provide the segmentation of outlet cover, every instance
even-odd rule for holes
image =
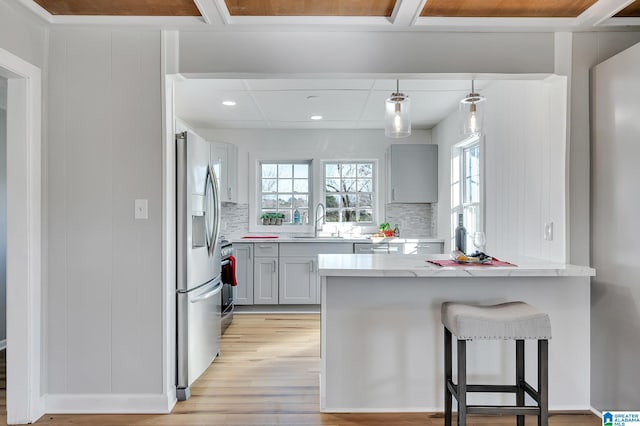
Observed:
[[[148,200],[146,199],[136,199],[134,205],[135,212],[134,215],[135,219],[144,219],[144,220],[148,219]]]

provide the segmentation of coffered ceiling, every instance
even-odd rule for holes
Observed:
[[[157,22],[184,25],[208,24],[217,26],[240,27],[248,25],[278,26],[287,25],[321,25],[374,28],[381,27],[404,29],[454,29],[462,31],[483,29],[532,30],[582,30],[600,26],[640,26],[640,0],[17,0],[52,23],[119,23],[118,18],[125,18],[124,23],[142,23]],[[132,22],[131,17],[139,18]]]

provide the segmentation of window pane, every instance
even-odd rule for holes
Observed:
[[[277,177],[277,165],[275,164],[264,164],[263,162],[262,167],[262,178],[273,178]]]
[[[300,214],[301,222],[303,224],[307,224],[309,219],[308,218],[308,211],[309,210],[300,208],[298,210]]]
[[[307,164],[295,164],[294,167],[294,177],[297,178],[301,178],[308,179],[309,175],[309,165]]]
[[[358,218],[358,222],[372,222],[373,220],[372,210],[360,210],[359,213]]]
[[[294,208],[299,207],[308,207],[308,196],[306,195],[297,195],[297,193],[294,197],[293,206]]]
[[[292,178],[293,176],[293,164],[278,164],[278,177],[281,178]]]
[[[370,194],[359,194],[358,197],[358,207],[362,208],[363,207],[372,207],[372,195]]]
[[[355,194],[344,194],[342,197],[343,206],[346,207],[356,207],[356,203],[357,199]]]
[[[356,192],[356,180],[354,179],[343,179],[342,181],[341,192]]]
[[[308,179],[294,179],[294,189],[293,187],[294,192],[298,192],[307,193],[309,192],[308,187]]]
[[[360,192],[372,192],[373,189],[372,184],[372,180],[368,179],[358,179],[357,184],[357,191]]]
[[[355,222],[356,220],[356,210],[354,209],[344,209],[346,210],[342,210],[342,216],[341,214],[342,222]]]
[[[356,165],[354,164],[346,163],[342,165],[342,177],[356,177]]]
[[[326,198],[326,207],[329,208],[338,208],[340,207],[340,203],[341,197],[337,195],[327,195]]]
[[[277,206],[276,199],[276,195],[263,195],[262,198],[262,209],[275,209]]]
[[[336,177],[340,177],[339,168],[338,164],[331,163],[327,163],[326,165],[325,163],[325,176],[327,177],[331,177],[335,178]]]
[[[290,179],[279,179],[278,182],[278,192],[282,193],[283,192],[293,192],[293,181]]]
[[[339,220],[339,211],[335,210],[327,210],[326,218],[326,222],[338,222]]]
[[[261,192],[266,193],[272,192],[276,192],[277,190],[277,180],[275,179],[262,179],[262,188]]]
[[[371,178],[373,175],[373,170],[372,165],[373,164],[370,163],[366,164],[358,164],[357,169],[357,176],[360,177],[366,177]]]
[[[278,194],[278,204],[279,208],[289,208],[292,206],[293,196],[292,194]]]
[[[340,180],[338,179],[327,179],[326,182],[326,192],[340,192]]]

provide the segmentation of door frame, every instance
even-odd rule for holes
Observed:
[[[41,69],[0,48],[0,75],[8,79],[7,102],[7,296],[7,394],[7,424],[33,423],[44,414],[44,399],[42,395],[41,378],[42,343],[41,335],[42,305],[42,164],[41,160],[42,140],[42,82]]]

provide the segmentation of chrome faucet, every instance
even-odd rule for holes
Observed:
[[[316,206],[315,210],[314,219],[314,235],[317,239],[318,235],[318,223],[321,219],[318,219],[318,212],[321,206],[323,211],[322,214],[321,221],[322,219],[322,224],[326,224],[326,208],[324,204],[319,202]]]

